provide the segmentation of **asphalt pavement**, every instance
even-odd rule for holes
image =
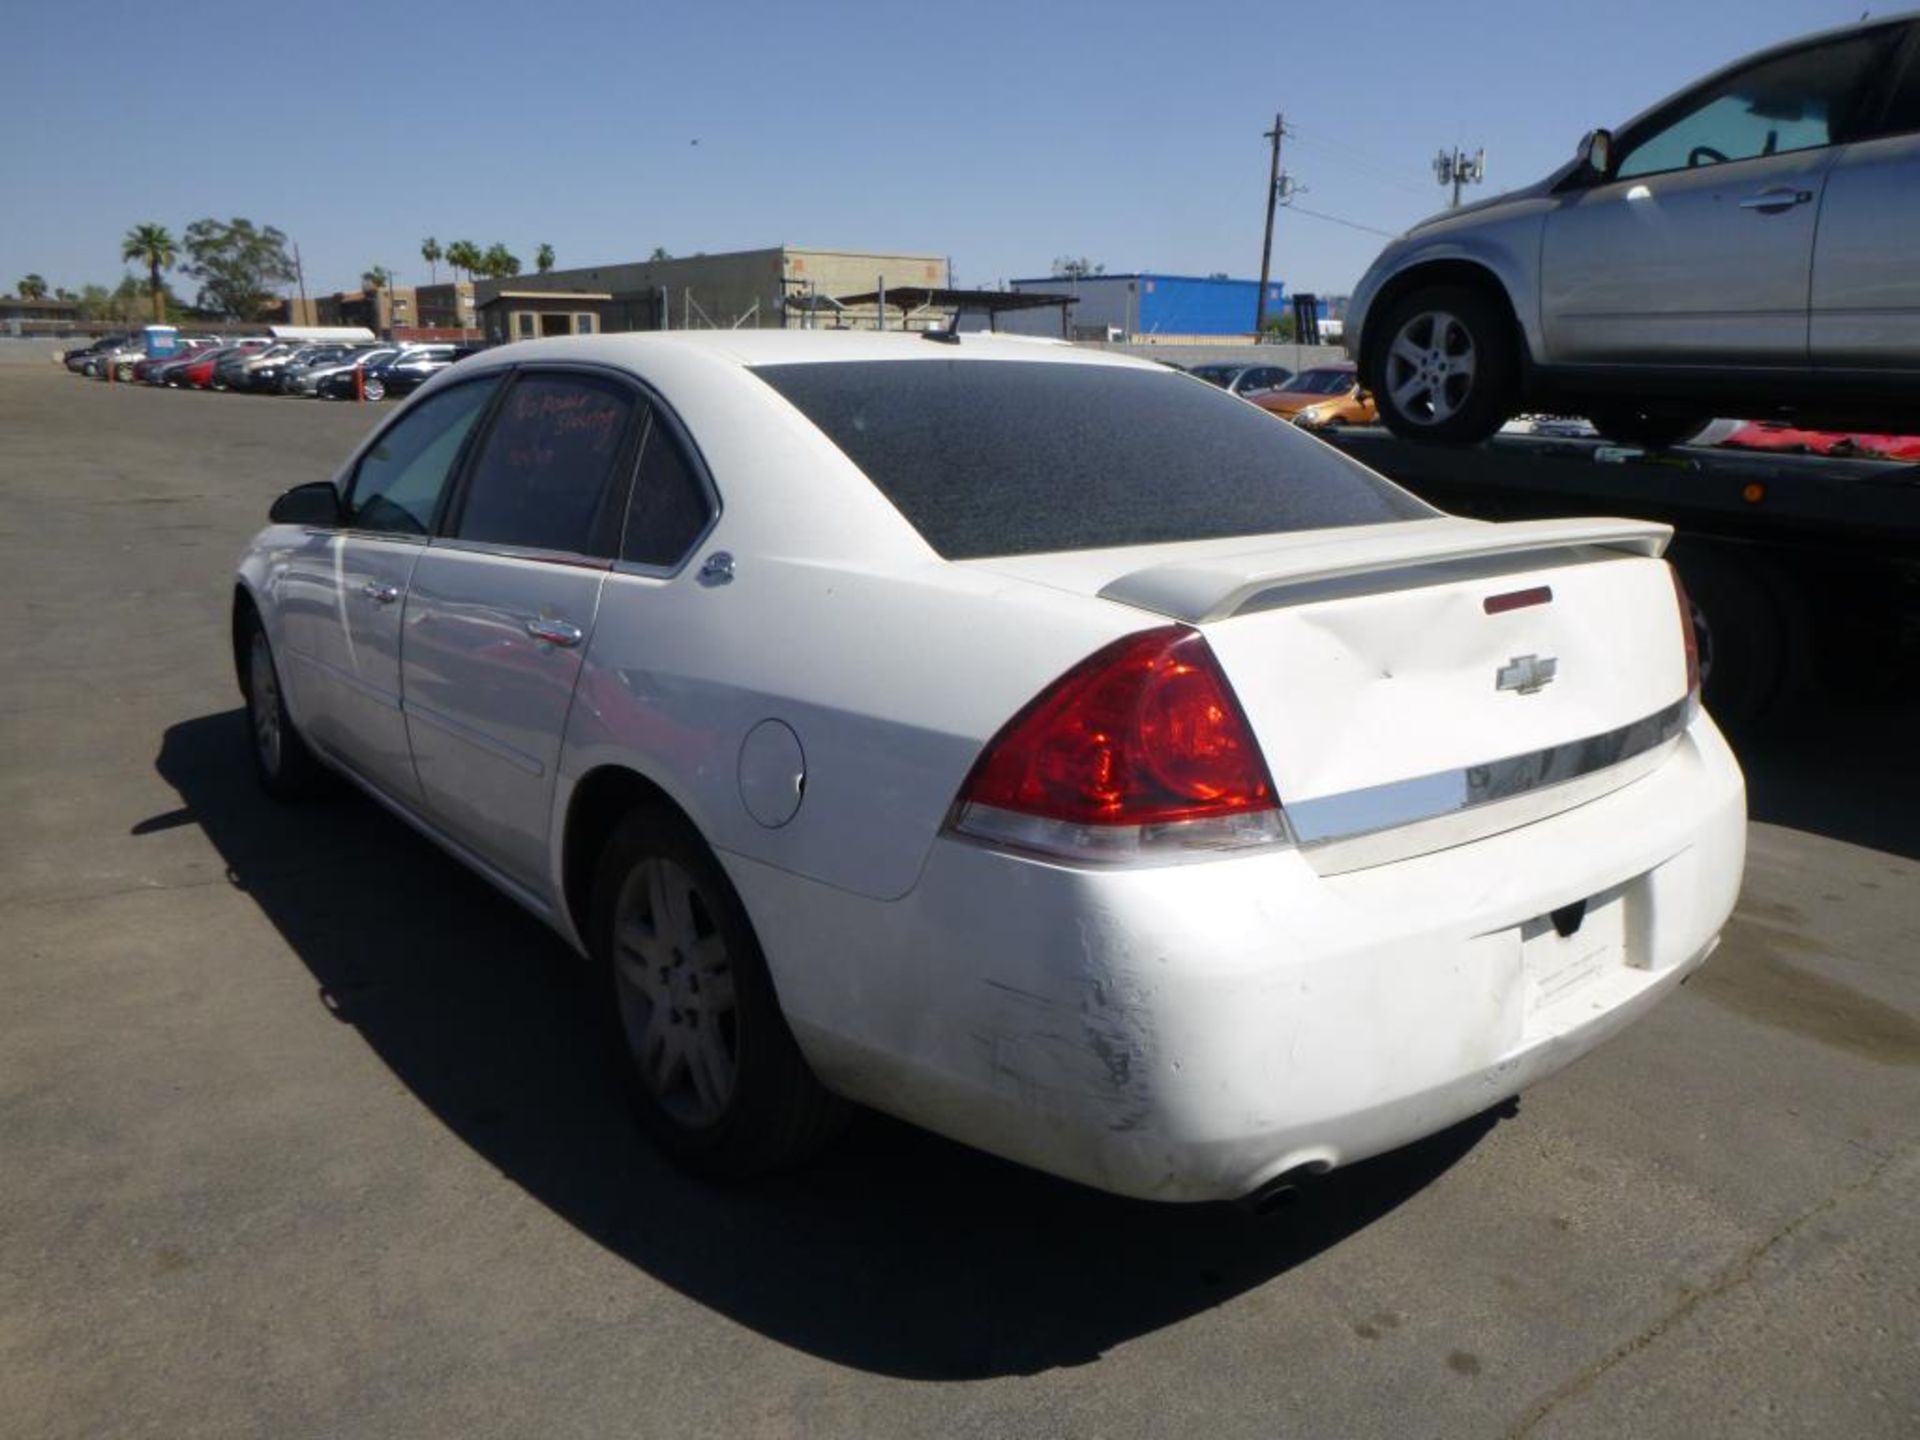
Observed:
[[[1910,712],[1834,716],[1749,754],[1755,814],[1746,894],[1723,947],[1700,975],[1648,1019],[1513,1105],[1402,1152],[1333,1175],[1276,1215],[1139,1205],[1080,1190],[876,1119],[810,1170],[746,1188],[704,1186],[658,1161],[627,1123],[593,1045],[592,999],[575,960],[539,926],[373,805],[351,797],[283,809],[253,788],[227,638],[231,563],[279,490],[329,474],[377,407],[105,386],[27,363],[0,368],[0,1038],[0,1436],[1687,1436],[1912,1436],[1920,1432],[1920,787]]]

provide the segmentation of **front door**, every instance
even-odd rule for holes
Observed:
[[[406,591],[467,438],[499,383],[494,376],[443,391],[406,410],[362,455],[347,485],[345,529],[328,534],[312,532],[285,568],[280,604],[298,717],[309,740],[393,798],[418,804],[419,795],[402,715],[401,626]]]
[[[1559,195],[1546,219],[1542,250],[1541,317],[1549,364],[1723,366],[1800,370],[1809,366],[1807,320],[1816,223],[1835,150],[1890,41],[1886,31],[1873,31],[1792,51],[1710,82],[1621,136],[1613,169],[1603,181]]]
[[[1868,136],[1848,145],[1838,154],[1824,197],[1814,258],[1811,328],[1812,359],[1816,369],[1904,371],[1910,380],[1920,380],[1920,145],[1920,25],[1909,42],[1904,74],[1893,87],[1887,108]]]
[[[644,408],[630,384],[593,371],[521,371],[502,400],[442,531],[416,564],[407,598],[402,668],[407,730],[428,813],[447,833],[534,893],[551,898],[548,844],[556,769],[566,720],[624,515],[638,420]]]

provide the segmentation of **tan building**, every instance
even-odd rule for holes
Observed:
[[[842,306],[837,297],[874,293],[893,285],[941,289],[947,285],[948,265],[944,257],[777,246],[769,249],[578,268],[475,282],[475,299],[490,343],[522,337],[509,329],[510,306],[496,303],[509,293],[521,297],[545,294],[604,295],[605,299],[572,312],[594,314],[598,328],[607,331],[707,328],[877,327],[881,310],[876,305]],[[931,311],[906,317],[908,328],[930,328],[944,323],[944,316]],[[888,326],[902,324],[899,310],[889,308]]]

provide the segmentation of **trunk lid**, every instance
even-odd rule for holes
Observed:
[[[1673,585],[1661,555],[1670,527],[1620,519],[1495,524],[1448,517],[1330,532],[971,562],[1194,625],[1206,635],[1252,725],[1294,832],[1324,870],[1351,868],[1457,843],[1583,802],[1643,774],[1689,718],[1685,653]]]

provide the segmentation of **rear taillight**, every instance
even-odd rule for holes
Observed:
[[[1669,570],[1675,593],[1685,654],[1687,694],[1697,702],[1702,686],[1700,655],[1692,604],[1678,569],[1669,562]]]
[[[1254,736],[1207,642],[1197,631],[1176,626],[1131,635],[1101,650],[1062,676],[1009,722],[985,749],[956,800],[950,828],[981,839],[1081,860],[1115,862],[1278,843],[1286,838],[1279,802]]]

